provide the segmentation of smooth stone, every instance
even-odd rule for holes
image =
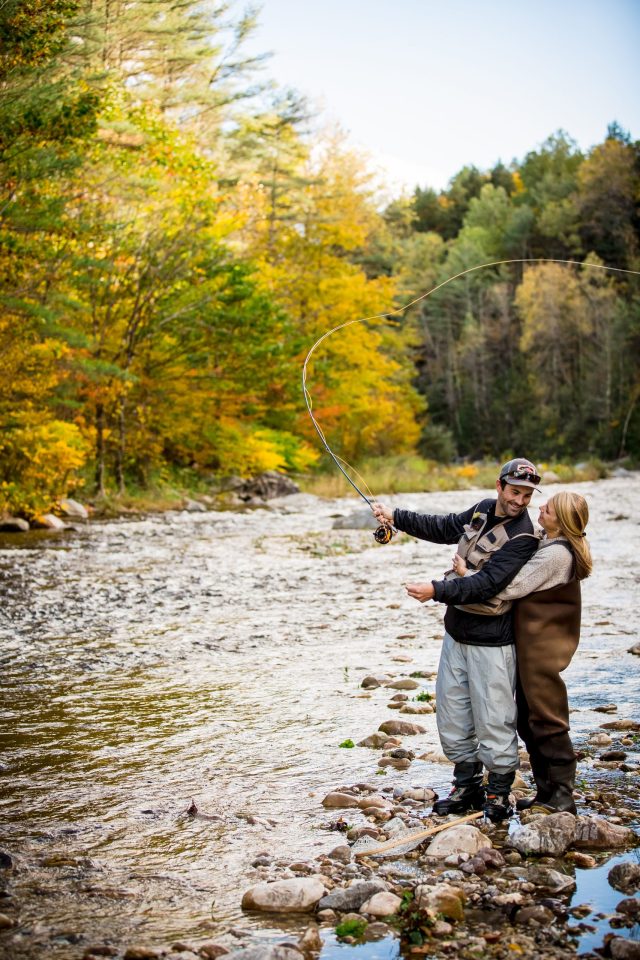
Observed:
[[[360,912],[365,914],[369,914],[376,917],[383,917],[395,915],[397,913],[402,902],[401,898],[394,894],[386,891],[375,894],[361,905]]]
[[[27,532],[30,528],[29,524],[25,519],[14,517],[5,517],[0,520],[0,532]]]
[[[228,956],[234,958],[234,960],[303,960],[304,954],[295,946],[291,944],[258,944],[233,952]]]
[[[411,764],[411,760],[407,758],[382,757],[378,762],[378,766],[382,768],[389,767],[399,770],[404,770],[409,768]]]
[[[15,924],[15,921],[10,917],[4,913],[0,913],[0,930],[12,928]]]
[[[183,509],[187,512],[193,513],[200,512],[207,512],[207,506],[201,502],[191,499],[187,499],[184,504]]]
[[[376,893],[387,890],[386,884],[380,880],[356,882],[351,887],[335,889],[321,899],[318,905],[319,911],[328,909],[340,912],[358,911],[364,902],[370,898]]]
[[[368,924],[363,936],[363,942],[375,942],[390,937],[394,937],[398,935],[395,929],[387,924],[379,921],[375,921]]]
[[[312,910],[324,895],[324,884],[316,877],[302,877],[304,878],[287,879],[270,882],[263,882],[256,885],[244,893],[241,905],[243,909],[277,913],[296,912],[306,912]]]
[[[613,937],[607,944],[610,955],[614,960],[640,960],[640,941],[620,937]]]
[[[605,849],[627,847],[635,841],[635,833],[629,828],[612,824],[603,818],[595,816],[577,816],[574,844],[578,849]]]
[[[391,809],[393,805],[391,801],[388,799],[379,795],[374,794],[358,799],[357,806],[361,809],[367,809],[373,807],[381,809]]]
[[[618,719],[620,720],[610,721],[601,725],[601,729],[616,730],[618,731],[623,730],[640,731],[640,723],[630,720]]]
[[[608,714],[611,713],[616,713],[618,709],[617,704],[605,704],[599,705],[592,709],[596,712]]]
[[[411,678],[399,678],[401,679],[392,680],[384,684],[385,688],[400,690],[414,690],[419,688],[420,684],[418,681]]]
[[[368,675],[361,682],[360,686],[365,689],[374,689],[380,687],[390,679],[387,675],[380,676]]]
[[[539,887],[543,887],[553,893],[567,893],[576,889],[576,883],[573,878],[554,869],[541,865],[534,865],[529,870],[527,876],[527,880]]]
[[[635,644],[635,645],[628,649],[628,652],[634,655],[639,656],[640,656],[640,642],[639,644]]]
[[[317,924],[310,924],[298,940],[297,945],[304,954],[318,954],[322,951],[323,942]]]
[[[435,712],[433,706],[427,702],[422,703],[412,704],[407,704],[401,707],[400,713],[412,715],[421,715],[432,714]]]
[[[354,842],[364,836],[368,836],[377,839],[380,832],[376,827],[368,826],[364,826],[360,827],[354,827],[349,830],[346,835],[347,839]]]
[[[330,859],[340,862],[345,863],[351,862],[352,856],[350,845],[344,844],[336,847],[330,851],[327,855]]]
[[[415,889],[415,900],[419,909],[431,911],[434,915],[439,914],[446,919],[458,922],[464,919],[464,905],[466,898],[464,892],[459,888],[447,883],[441,883],[434,886],[420,885]]]
[[[229,949],[219,944],[212,941],[200,944],[197,951],[199,956],[203,957],[206,960],[215,960],[219,957],[229,953]]]
[[[73,499],[69,498],[62,498],[57,504],[59,511],[65,516],[84,520],[88,519],[89,514],[85,506]]]
[[[124,960],[157,960],[161,955],[160,951],[152,948],[141,946],[134,946],[127,948],[124,954]]]
[[[469,824],[463,824],[458,826],[453,826],[434,837],[424,853],[428,856],[442,859],[455,853],[467,853],[471,855],[475,854],[483,848],[492,846],[491,840],[477,828]]]
[[[381,749],[385,743],[387,743],[389,738],[387,734],[376,732],[357,743],[357,747],[363,747],[377,749]]]
[[[574,840],[576,828],[576,817],[569,813],[564,812],[540,817],[516,829],[509,837],[509,844],[522,854],[550,855],[555,857],[563,855]]]
[[[408,788],[402,791],[401,798],[404,799],[409,799],[425,803],[430,803],[436,796],[435,791],[430,788],[422,787],[415,788]]]
[[[516,913],[513,921],[518,924],[525,924],[534,921],[542,925],[546,925],[550,923],[554,920],[554,914],[549,908],[539,904],[533,905],[520,908]]]
[[[63,520],[51,513],[36,516],[31,522],[31,527],[34,529],[46,529],[61,530],[66,529],[66,525]]]
[[[607,734],[603,733],[593,733],[589,735],[588,742],[593,745],[598,746],[605,746],[609,745],[613,742],[611,737]]]
[[[616,912],[631,916],[640,916],[640,899],[636,898],[627,898],[619,902],[616,906]]]
[[[382,732],[392,735],[402,735],[412,736],[425,733],[427,731],[422,726],[407,721],[397,720],[389,720],[382,723],[378,729]]]
[[[624,893],[629,894],[634,893],[640,889],[640,863],[629,862],[619,864],[613,867],[608,874],[608,881],[611,886]]]
[[[605,752],[601,754],[599,759],[603,761],[623,761],[627,759],[627,753],[621,750],[611,750]]]
[[[566,854],[566,858],[575,864],[575,866],[581,869],[591,869],[597,865],[596,859],[591,855],[578,851],[570,851]]]
[[[337,914],[331,909],[322,909],[317,912],[316,916],[318,921],[322,923],[328,923],[333,925],[337,920]]]
[[[328,809],[351,808],[357,808],[359,805],[359,798],[353,795],[335,791],[329,793],[322,801],[322,806]]]

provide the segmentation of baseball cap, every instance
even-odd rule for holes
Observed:
[[[502,465],[500,470],[499,479],[513,485],[523,486],[537,489],[540,482],[541,478],[535,465],[525,458],[515,458]]]

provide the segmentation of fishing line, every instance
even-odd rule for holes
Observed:
[[[351,325],[387,319],[400,316],[411,307],[427,298],[453,281],[473,272],[488,268],[512,264],[555,263],[597,269],[625,274],[640,276],[640,271],[614,267],[594,263],[554,258],[517,258],[483,263],[466,269],[448,278],[421,295],[396,310],[367,317],[346,321],[327,331],[312,345],[304,361],[302,373],[302,389],[308,412],[314,427],[325,449],[341,473],[373,512],[374,497],[365,481],[348,462],[334,453],[313,413],[311,396],[307,387],[307,369],[310,358],[319,345],[331,335]],[[388,543],[394,532],[392,527],[382,524],[373,534],[378,543]],[[348,473],[344,467],[352,471],[366,488],[370,496],[366,496]]]

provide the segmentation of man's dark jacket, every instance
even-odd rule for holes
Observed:
[[[536,551],[539,541],[526,508],[517,518],[505,519],[495,515],[496,499],[486,499],[460,514],[438,515],[424,515],[401,509],[394,510],[394,527],[415,537],[437,543],[457,544],[465,531],[465,524],[470,524],[475,513],[487,514],[482,530],[485,534],[502,521],[510,540],[492,555],[478,572],[471,576],[433,582],[436,600],[448,604],[444,622],[447,632],[458,642],[475,645],[498,646],[514,643],[511,611],[498,616],[475,614],[458,609],[459,605],[481,603],[492,598],[509,584],[521,568]]]

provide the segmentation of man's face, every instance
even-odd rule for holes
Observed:
[[[529,504],[533,494],[533,488],[526,486],[520,486],[508,483],[505,483],[504,491],[501,487],[499,479],[496,483],[497,494],[496,515],[500,516],[515,517],[521,514]]]

